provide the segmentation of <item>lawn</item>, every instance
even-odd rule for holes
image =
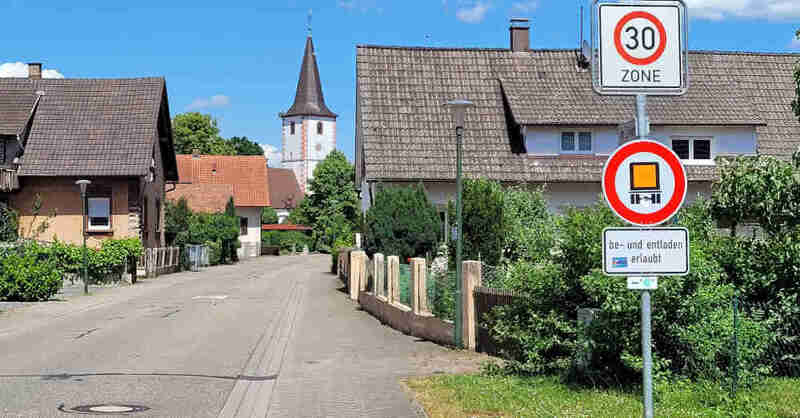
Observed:
[[[407,384],[416,394],[417,399],[431,418],[446,417],[642,417],[640,390],[627,391],[616,389],[578,389],[562,384],[557,377],[494,377],[479,375],[441,375],[437,376],[409,379]],[[656,416],[671,417],[800,417],[800,379],[781,379],[773,378],[751,391],[739,394],[738,402],[724,401],[725,391],[703,388],[694,384],[671,384],[657,394],[655,410]]]

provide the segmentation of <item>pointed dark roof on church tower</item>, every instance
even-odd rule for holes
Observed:
[[[285,113],[281,115],[282,117],[297,116],[307,116],[338,117],[326,105],[324,100],[318,68],[314,52],[312,37],[309,35],[306,42],[305,51],[295,97],[294,105]]]

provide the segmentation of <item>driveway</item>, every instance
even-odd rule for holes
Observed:
[[[208,417],[407,417],[421,414],[399,380],[406,376],[473,367],[475,358],[406,336],[382,325],[347,299],[337,278],[327,273],[330,256],[264,257],[228,266],[164,276],[85,297],[24,307],[0,314],[0,416],[23,417],[71,416],[70,410],[78,406],[108,404],[144,406],[150,408],[133,416]]]

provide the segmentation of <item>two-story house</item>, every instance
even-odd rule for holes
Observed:
[[[463,98],[476,104],[467,112],[463,138],[464,148],[463,170],[466,177],[484,177],[508,183],[521,182],[546,185],[546,194],[553,211],[566,206],[585,206],[597,200],[601,194],[600,177],[606,159],[624,139],[618,129],[635,115],[634,96],[601,96],[592,91],[591,70],[576,50],[530,49],[530,30],[525,26],[511,26],[509,49],[357,46],[357,95],[355,154],[357,183],[360,187],[364,211],[370,206],[377,184],[406,184],[422,182],[431,200],[442,207],[455,198],[456,140],[453,119],[444,103]],[[684,161],[689,177],[689,201],[710,192],[711,184],[718,176],[716,157],[758,154],[789,158],[800,143],[800,124],[790,108],[796,91],[792,75],[800,54],[694,51],[689,54],[690,86],[688,94],[678,97],[651,97],[648,102],[653,138],[671,147]]]
[[[146,247],[164,246],[162,203],[165,199],[165,182],[177,180],[178,174],[174,150],[166,85],[164,78],[110,79],[42,79],[41,64],[29,64],[29,78],[0,78],[0,199],[19,212],[20,229],[25,238],[44,240],[56,239],[78,244],[87,232],[89,245],[97,246],[103,239],[140,237]],[[84,219],[80,188],[74,183],[80,179],[90,180],[86,202],[88,216]],[[50,226],[37,236],[31,236],[45,220]]]

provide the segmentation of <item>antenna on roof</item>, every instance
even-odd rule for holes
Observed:
[[[584,69],[588,69],[591,63],[590,59],[591,55],[591,49],[587,42],[585,41],[584,36],[584,8],[585,7],[581,6],[579,12],[579,35],[580,33],[579,49],[576,53],[577,63],[578,67]]]
[[[309,9],[308,14],[308,21],[307,25],[308,35],[310,38],[312,35],[312,9]]]

